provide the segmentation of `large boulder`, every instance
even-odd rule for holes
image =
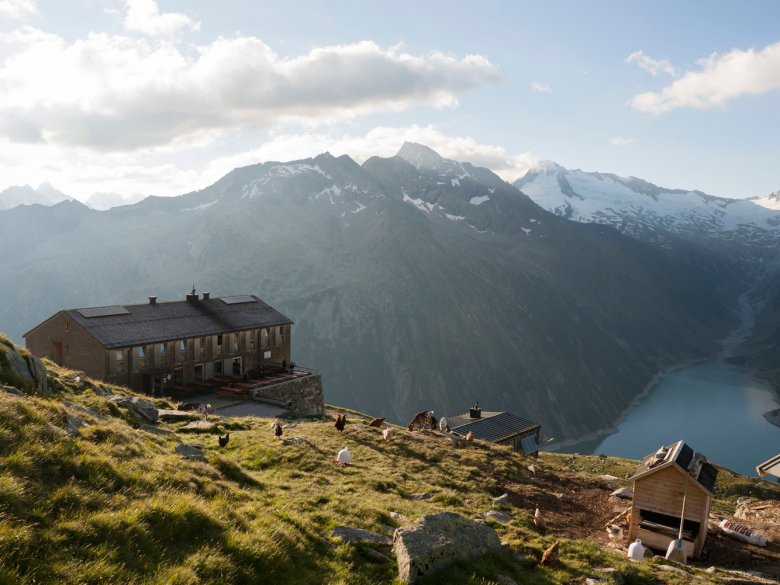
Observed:
[[[158,409],[149,401],[144,399],[133,396],[117,395],[113,395],[107,399],[120,407],[126,408],[134,417],[153,423],[157,421],[159,417]]]
[[[491,528],[483,523],[471,520],[452,512],[442,512],[437,514],[429,515],[413,526],[400,528],[395,531],[393,544],[398,564],[399,578],[405,583],[415,583],[425,575],[441,570],[458,561],[471,559],[500,551],[501,543],[498,534]]]
[[[0,339],[0,382],[23,391],[29,391],[48,392],[46,370],[40,359],[20,350],[13,344]]]

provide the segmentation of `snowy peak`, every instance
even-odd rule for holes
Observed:
[[[621,177],[613,174],[568,170],[554,163],[546,161],[513,184],[542,207],[564,218],[584,222],[593,222],[611,225],[626,234],[643,240],[660,241],[669,233],[695,240],[702,238],[753,243],[780,239],[780,200],[771,196],[760,199],[741,200],[716,197],[697,191],[663,188],[636,177]]]
[[[407,161],[418,170],[428,170],[437,171],[442,170],[446,167],[445,160],[437,153],[433,149],[421,144],[409,142],[404,142],[400,150],[398,151],[397,156]]]

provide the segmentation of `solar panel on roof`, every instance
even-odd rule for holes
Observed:
[[[111,306],[107,307],[100,307],[80,309],[78,311],[83,317],[87,318],[111,316],[129,314],[129,312],[124,306]]]
[[[226,304],[230,305],[235,304],[250,303],[255,302],[256,299],[250,295],[237,295],[239,296],[220,297],[220,299]]]

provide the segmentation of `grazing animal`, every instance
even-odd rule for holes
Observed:
[[[539,508],[537,507],[535,510],[533,523],[543,533],[547,531],[547,526]]]
[[[446,417],[442,417],[439,421],[439,430],[443,433],[449,433],[450,431],[450,427],[449,425]]]
[[[347,415],[343,414],[341,415],[337,415],[337,416],[334,427],[340,432],[344,430],[346,423],[346,416]]]
[[[473,442],[473,433],[472,431],[468,431],[465,437],[465,440],[468,442]]]
[[[438,422],[436,418],[431,414],[430,420],[429,423],[429,427],[431,430],[435,430],[438,426]]]
[[[393,434],[393,430],[389,428],[385,428],[382,432],[383,437],[385,441],[389,440],[392,436]]]
[[[433,428],[431,423],[433,418],[433,411],[422,411],[416,415],[410,422],[407,428],[410,431],[414,430],[414,428],[422,429],[429,428]]]
[[[272,426],[273,427],[275,436],[278,438],[282,436],[283,432],[281,425],[276,421],[275,421]]]
[[[230,434],[228,431],[224,437],[220,436],[219,435],[218,440],[219,446],[223,448],[227,446],[229,439]]]
[[[557,541],[552,545],[548,549],[544,551],[540,564],[549,566],[557,564],[559,560],[559,541]]]
[[[368,426],[373,427],[380,428],[384,422],[386,418],[373,418],[368,424]]]

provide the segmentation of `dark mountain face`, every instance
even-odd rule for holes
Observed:
[[[164,300],[181,298],[192,285],[219,295],[254,292],[297,322],[292,336],[295,361],[322,371],[328,400],[402,422],[421,409],[433,408],[437,415],[460,413],[477,399],[486,409],[511,411],[542,422],[550,435],[572,437],[610,425],[659,368],[715,352],[717,339],[734,323],[727,306],[734,292],[717,285],[717,269],[622,236],[610,226],[572,223],[548,213],[490,171],[447,160],[409,144],[394,158],[369,160],[362,167],[349,158],[326,155],[289,163],[268,163],[237,169],[207,189],[174,198],[149,198],[138,204],[97,213],[75,203],[35,209],[21,208],[0,213],[0,327],[15,339],[61,308],[141,302],[150,294]]]

